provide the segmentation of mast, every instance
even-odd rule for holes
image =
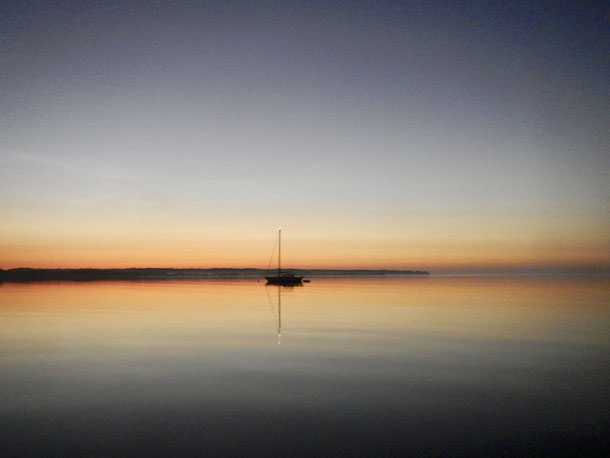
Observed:
[[[279,239],[278,258],[278,277],[282,276],[281,275],[281,228],[279,228],[278,230],[279,236],[278,234]]]

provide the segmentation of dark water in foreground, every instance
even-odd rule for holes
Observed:
[[[233,455],[434,455],[508,455],[608,455],[610,363],[610,277],[431,277],[316,279],[303,287],[278,289],[252,280],[169,282],[116,282],[5,284],[0,286],[0,448],[2,456]]]

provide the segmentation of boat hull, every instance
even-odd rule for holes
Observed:
[[[303,276],[266,276],[267,284],[284,285],[295,285],[302,284]]]

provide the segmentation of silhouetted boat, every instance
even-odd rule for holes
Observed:
[[[289,271],[281,271],[281,227],[278,230],[278,264],[277,275],[273,276],[266,276],[267,284],[284,285],[298,285],[302,284],[303,277],[294,275],[294,273]]]

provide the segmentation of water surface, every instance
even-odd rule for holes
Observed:
[[[247,455],[365,455],[426,454],[430,455],[603,454],[607,444],[610,374],[610,280],[606,277],[427,277],[315,279],[302,287],[267,286],[254,280],[0,284],[0,444],[5,455],[181,455],[204,454]]]

